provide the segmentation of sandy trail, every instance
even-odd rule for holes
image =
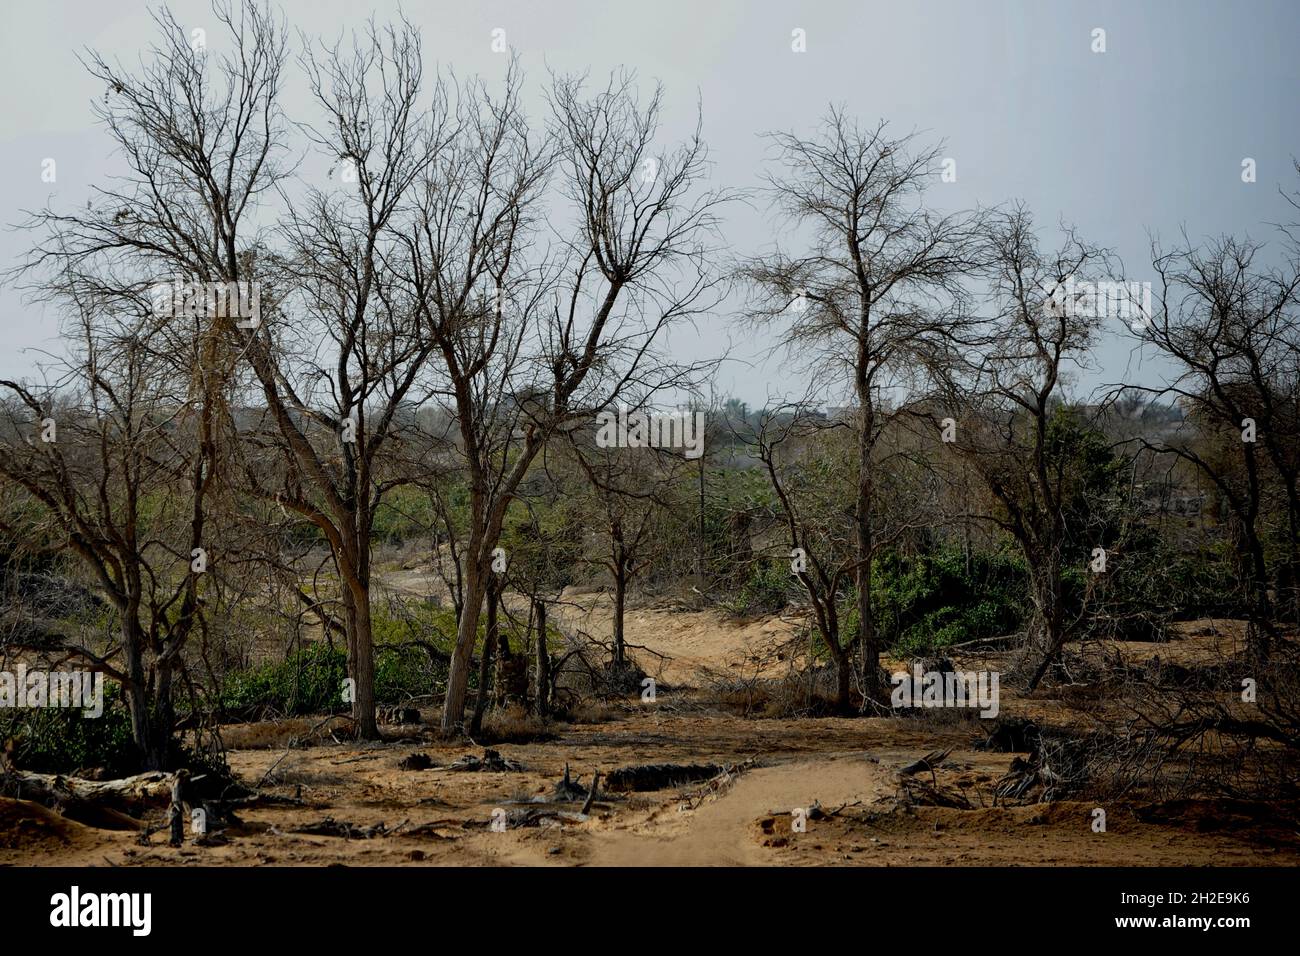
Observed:
[[[869,801],[891,787],[879,767],[864,760],[861,754],[845,754],[817,760],[800,760],[776,766],[757,768],[744,773],[730,788],[693,811],[655,813],[648,822],[608,827],[595,844],[590,862],[595,865],[630,866],[767,865],[778,861],[754,839],[755,821],[767,815],[790,814],[795,807],[807,808],[816,800],[829,810],[855,801]]]
[[[629,652],[646,673],[672,686],[699,686],[718,676],[773,677],[785,672],[803,654],[803,647],[792,643],[799,629],[796,620],[778,615],[765,615],[741,620],[719,609],[690,610],[665,603],[629,607],[625,613],[624,634]],[[585,634],[607,642],[613,631],[613,596],[602,591],[570,588],[550,610],[552,622],[571,635]],[[438,576],[428,569],[411,568],[381,572],[376,580],[391,593],[409,599],[446,598],[446,588]],[[507,593],[506,603],[516,614],[527,615],[527,608],[521,596]]]

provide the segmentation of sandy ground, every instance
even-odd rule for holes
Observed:
[[[166,846],[164,834],[93,829],[26,801],[0,800],[0,864],[125,865],[869,865],[1294,865],[1300,861],[1300,833],[1293,808],[1203,801],[1152,803],[1136,799],[1106,805],[1106,832],[1093,832],[1093,803],[1065,802],[1014,807],[994,806],[992,789],[1016,755],[978,750],[979,721],[930,722],[912,719],[748,719],[711,710],[686,689],[662,693],[654,704],[625,703],[593,724],[556,724],[554,740],[494,748],[524,768],[513,772],[458,772],[437,768],[483,748],[437,740],[424,729],[386,728],[396,738],[377,745],[335,740],[289,747],[313,722],[289,721],[226,728],[232,767],[242,780],[291,802],[239,810],[238,822],[214,832],[213,845]],[[738,624],[713,613],[646,608],[629,616],[628,640],[665,654],[664,681],[702,684],[707,672],[787,667],[789,627],[777,618]],[[550,805],[531,802],[549,794],[567,766],[583,785],[593,772],[646,763],[709,763],[739,768],[723,778],[632,794],[601,792],[586,816],[577,802],[538,825],[516,825],[520,814]],[[934,749],[953,748],[934,781],[964,792],[975,810],[912,805],[901,799],[899,769]],[[1206,643],[1234,640],[1230,628],[1189,625],[1183,642],[1122,648],[1136,659],[1192,660],[1208,652]],[[1050,710],[1051,701],[1022,701],[1004,692],[1003,713]],[[297,832],[328,819],[352,825],[351,836]],[[429,755],[436,769],[402,770],[398,762],[415,752]],[[584,622],[599,627],[604,610],[597,601]],[[503,810],[509,825],[501,832],[490,825]]]
[[[784,674],[805,653],[806,641],[797,638],[798,622],[794,617],[768,615],[742,620],[717,609],[691,610],[667,601],[629,607],[625,614],[623,638],[646,672],[661,681],[676,686],[697,685],[719,676],[768,677]],[[551,610],[551,619],[567,633],[593,635],[606,640],[612,631],[613,599],[606,591],[569,588]],[[445,586],[432,572],[422,567],[384,572],[382,584],[387,590],[404,598],[445,597]],[[526,615],[527,608],[507,594],[507,603]]]

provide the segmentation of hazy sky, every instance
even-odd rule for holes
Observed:
[[[1300,218],[1277,193],[1300,188],[1291,160],[1300,155],[1300,3],[1294,2],[948,2],[637,2],[459,2],[404,3],[406,13],[422,30],[428,64],[499,78],[507,57],[491,52],[492,30],[502,28],[531,79],[532,112],[541,119],[537,92],[547,69],[590,70],[598,77],[621,65],[666,85],[666,137],[689,129],[699,99],[717,186],[755,187],[764,157],[763,130],[809,131],[831,101],[868,122],[883,117],[900,133],[916,129],[947,143],[945,154],[957,162],[957,182],[935,185],[929,194],[942,209],[1027,201],[1047,239],[1062,219],[1121,255],[1131,279],[1149,279],[1148,231],[1172,239],[1182,226],[1195,238],[1231,231],[1271,240],[1268,223]],[[0,224],[18,223],[25,208],[85,206],[89,186],[116,168],[111,141],[91,123],[90,102],[104,94],[74,57],[87,46],[131,64],[153,35],[147,4],[102,0],[5,4],[0,39]],[[775,361],[760,362],[763,345],[738,333],[725,310],[703,322],[699,336],[678,336],[674,348],[712,354],[734,339],[736,360],[722,372],[719,388],[758,406],[772,390],[803,390]],[[0,375],[28,375],[41,349],[57,349],[58,319],[6,288],[0,291]],[[359,25],[372,10],[382,22],[398,5],[348,0],[289,0],[281,4],[291,27],[332,38]],[[726,221],[726,236],[738,252],[761,250],[778,229],[763,209],[736,207]],[[1129,345],[1117,336],[1098,349],[1098,371],[1082,384],[1152,375],[1131,362]],[[181,23],[208,30],[209,49],[220,50],[220,35],[206,2],[170,3]],[[317,120],[295,66],[284,103],[291,120]],[[31,243],[31,237],[8,229],[0,234],[0,261],[9,266]],[[1247,156],[1257,161],[1257,182],[1243,184],[1240,165]],[[56,159],[57,183],[42,182],[42,160]],[[791,31],[806,31],[806,53],[791,51]],[[1094,28],[1105,29],[1106,53],[1092,52]]]

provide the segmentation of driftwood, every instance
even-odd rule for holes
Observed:
[[[250,791],[224,778],[207,775],[191,776],[184,768],[174,773],[152,771],[121,779],[98,781],[62,775],[20,771],[0,759],[0,795],[29,800],[56,810],[66,818],[101,829],[138,831],[145,840],[153,833],[166,829],[173,844],[183,837],[190,808],[202,807],[210,820],[237,822],[232,812],[237,808],[273,804],[302,805],[301,799]],[[164,821],[150,825],[145,818]]]
[[[589,814],[596,796],[599,784],[600,776],[598,771],[593,774],[592,784],[585,802],[581,811],[582,815],[585,816]]]
[[[590,818],[587,813],[546,807],[531,806],[524,808],[518,808],[507,810],[506,823],[508,829],[535,827],[550,824],[569,824],[586,822]],[[488,826],[491,824],[485,823],[481,826]]]
[[[411,754],[401,759],[398,763],[399,769],[407,771],[421,771],[431,769],[436,769],[457,772],[519,772],[525,769],[523,765],[502,755],[494,749],[485,748],[482,758],[472,755],[465,755],[449,764],[441,766],[435,764],[428,754],[421,752]]]
[[[901,777],[908,777],[916,774],[929,772],[934,778],[934,772],[947,758],[951,754],[952,748],[950,747],[944,750],[931,752],[919,760],[902,768],[897,771]]]
[[[915,805],[946,807],[954,809],[971,810],[975,808],[963,794],[951,788],[912,777],[902,779],[902,788],[906,801]]]
[[[463,756],[442,769],[460,772],[519,772],[525,769],[523,765],[508,758],[503,757],[497,750],[485,748],[482,759],[472,755]]]
[[[585,800],[590,792],[588,788],[583,787],[571,779],[569,766],[566,762],[562,779],[555,786],[550,798],[551,802],[572,802],[581,799]],[[595,791],[593,786],[590,791]]]
[[[290,833],[338,837],[346,839],[371,839],[377,837],[391,835],[406,824],[401,824],[391,829],[381,822],[372,826],[361,826],[344,821],[337,821],[327,816],[323,820],[289,830]]]
[[[173,775],[161,772],[150,772],[118,780],[94,781],[54,774],[33,773],[7,768],[0,777],[0,792],[7,796],[33,801],[58,810],[67,818],[102,829],[140,829],[142,825],[137,818],[152,810],[168,806],[172,797]]]

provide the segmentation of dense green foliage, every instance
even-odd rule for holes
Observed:
[[[132,740],[130,719],[118,685],[106,682],[104,686],[104,713],[97,717],[85,717],[79,708],[38,708],[0,709],[0,740],[12,744],[11,758],[18,767],[39,772],[73,774],[96,767],[114,776],[125,776],[137,770],[138,756]]]
[[[1024,616],[1024,569],[1022,560],[1006,552],[973,552],[968,558],[960,548],[944,547],[932,553],[906,557],[890,552],[873,565],[873,603],[877,612],[877,625],[884,645],[901,654],[925,654],[938,652],[954,644],[1010,633],[1020,627]]]

